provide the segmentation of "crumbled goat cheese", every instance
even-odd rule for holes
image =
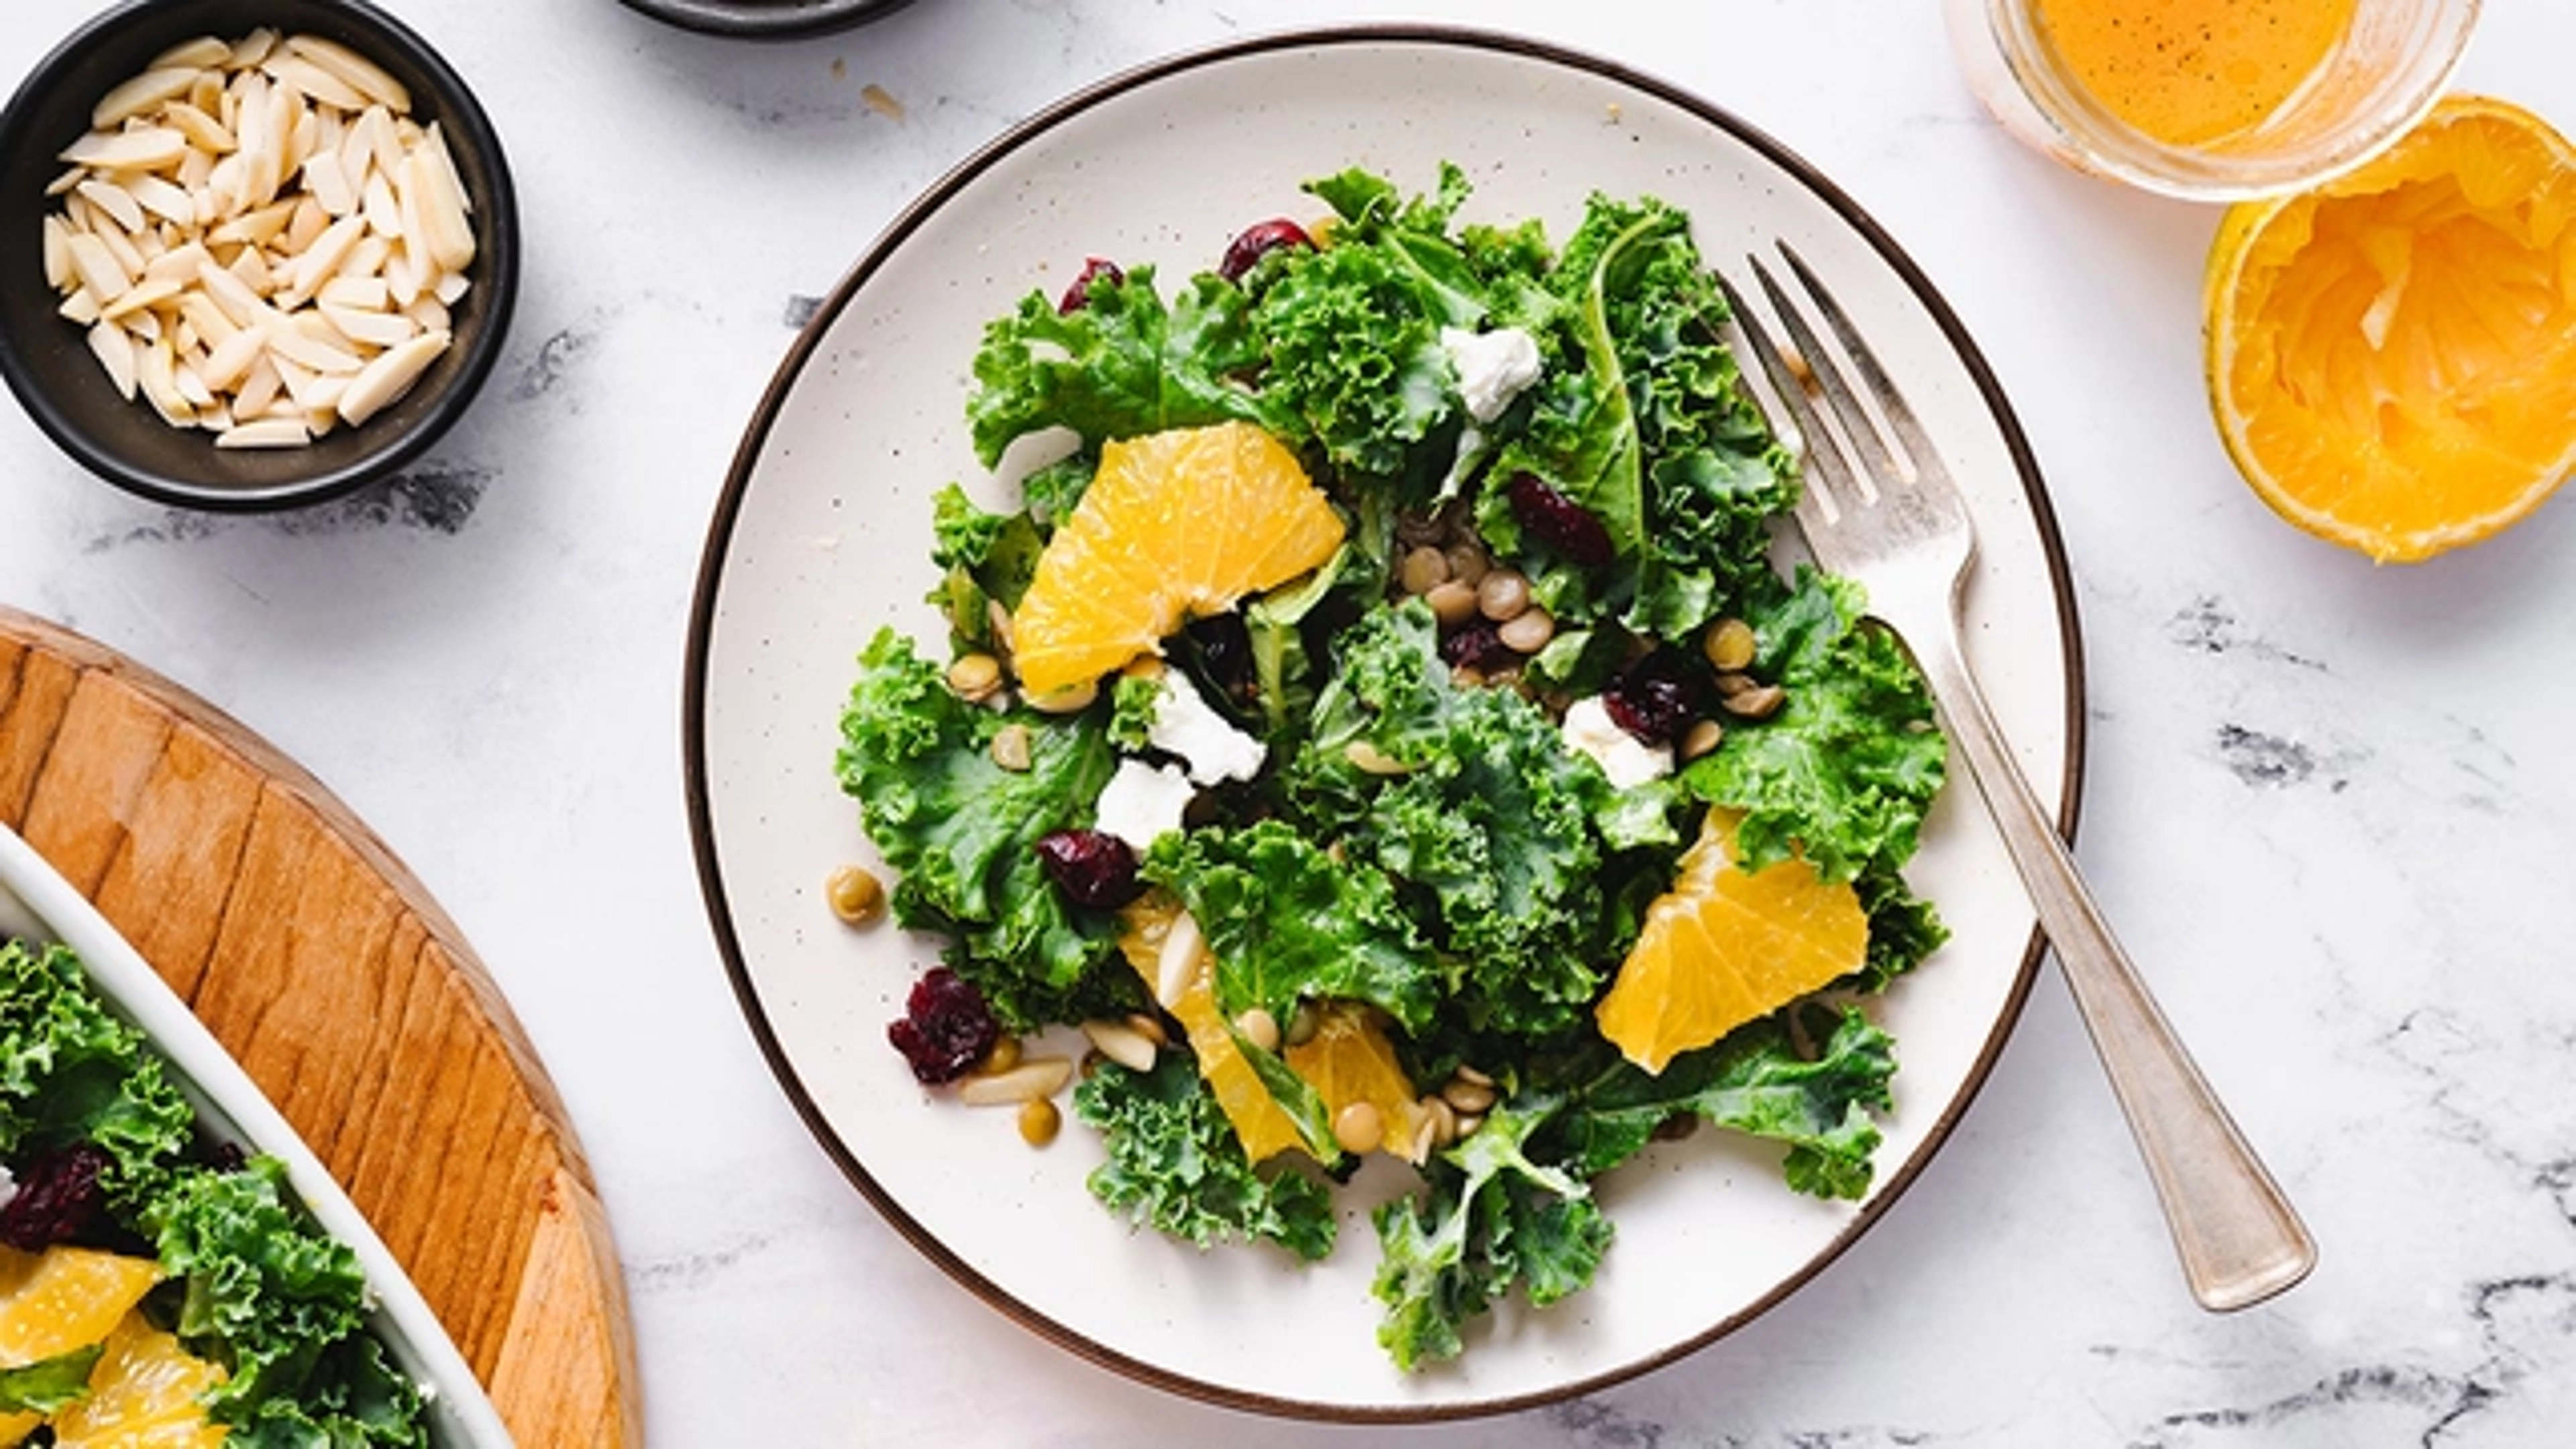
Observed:
[[[1160,835],[1181,829],[1185,810],[1197,792],[1179,766],[1156,766],[1134,758],[1123,759],[1097,799],[1095,828],[1124,841],[1141,854]]]
[[[1498,417],[1520,391],[1537,379],[1542,366],[1535,338],[1522,328],[1506,327],[1482,334],[1445,326],[1440,333],[1441,346],[1458,378],[1459,393],[1474,421],[1488,424]]]
[[[1669,746],[1646,746],[1614,722],[1600,696],[1579,699],[1566,710],[1561,732],[1568,747],[1598,762],[1614,786],[1623,790],[1673,773],[1675,755]]]
[[[1208,786],[1223,780],[1247,780],[1257,773],[1266,757],[1266,745],[1235,727],[1206,702],[1196,688],[1176,670],[1166,670],[1147,737],[1151,744],[1186,761],[1190,780]]]

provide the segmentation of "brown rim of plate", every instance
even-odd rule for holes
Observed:
[[[2047,943],[2035,927],[2008,998],[1958,1095],[1928,1129],[1924,1142],[1832,1242],[1770,1292],[1687,1340],[1623,1366],[1541,1392],[1458,1403],[1378,1407],[1316,1403],[1240,1391],[1182,1375],[1116,1351],[1043,1315],[961,1260],[882,1188],[834,1132],[780,1047],[749,977],[716,858],[705,758],[704,700],[715,607],[731,536],[770,429],[824,334],[878,267],[953,196],[1029,141],[1105,102],[1181,72],[1267,52],[1351,44],[1409,44],[1495,52],[1583,71],[1651,95],[1708,121],[1786,171],[1842,218],[1893,269],[1945,336],[1982,395],[2014,461],[2049,568],[2068,683],[2064,722],[2068,745],[2057,813],[2061,833],[2072,839],[2077,824],[2085,739],[2083,656],[2072,583],[2061,535],[2035,457],[1998,380],[1957,316],[1910,257],[1846,192],[1766,132],[1686,89],[1594,55],[1518,35],[1443,25],[1363,24],[1282,31],[1191,49],[1126,70],[1071,93],[974,152],[904,209],[881,233],[805,325],[762,396],[717,501],[692,603],[684,668],[683,761],[692,841],[706,906],[730,981],[760,1048],[800,1117],[841,1171],[913,1246],[969,1290],[1031,1332],[1116,1373],[1186,1398],[1272,1416],[1351,1424],[1431,1423],[1524,1411],[1600,1391],[1688,1357],[1760,1316],[1813,1278],[1870,1228],[1928,1164],[1984,1085],[2028,998]]]

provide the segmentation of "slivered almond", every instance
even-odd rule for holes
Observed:
[[[69,245],[71,233],[68,224],[58,215],[49,214],[43,218],[41,227],[43,268],[48,285],[62,292],[74,279]]]
[[[171,66],[148,70],[111,89],[93,108],[91,120],[93,126],[102,130],[116,127],[126,120],[152,112],[166,102],[185,96],[193,85],[201,68],[193,66]]]
[[[210,386],[219,390],[234,391],[237,384],[242,384],[265,354],[266,330],[245,328],[236,330],[213,345],[200,371]]]
[[[122,183],[122,189],[144,210],[172,224],[184,227],[195,225],[195,209],[193,200],[184,186],[148,173],[133,175]],[[191,149],[189,158],[202,157],[203,153]]]
[[[1134,1071],[1147,1072],[1153,1069],[1158,1053],[1156,1043],[1123,1022],[1104,1020],[1092,1020],[1082,1023],[1081,1030],[1094,1047],[1103,1055]]]
[[[405,315],[341,306],[324,299],[318,305],[319,312],[344,336],[353,342],[380,348],[388,348],[399,345],[421,330],[420,325]]]
[[[335,218],[344,218],[359,209],[360,194],[351,185],[339,149],[323,146],[306,158],[301,171],[304,183],[325,212]]]
[[[174,279],[166,278],[141,281],[103,307],[101,316],[110,321],[120,321],[131,315],[173,300],[181,294],[181,283]]]
[[[69,235],[66,242],[73,271],[83,287],[95,298],[114,299],[133,284],[133,273],[124,266],[113,250],[96,233],[81,231]]]
[[[113,323],[97,322],[88,330],[87,339],[90,350],[99,361],[121,397],[129,401],[134,400],[138,389],[136,345],[130,335]]]
[[[264,326],[272,311],[254,287],[231,270],[215,266],[210,259],[199,268],[199,280],[216,303],[237,326],[249,329]],[[244,252],[246,258],[258,256],[256,252]]]
[[[147,260],[136,247],[135,243],[93,208],[91,213],[100,223],[93,227],[91,233],[116,261],[121,270],[129,277],[138,276],[147,264]]]
[[[1177,1007],[1197,972],[1204,947],[1204,933],[1191,914],[1185,910],[1175,915],[1158,949],[1155,994],[1157,1003],[1167,1010]]]
[[[295,51],[291,39],[282,52],[273,53],[261,63],[260,69],[274,81],[316,102],[351,112],[363,111],[371,99],[344,79]]]
[[[381,271],[392,247],[384,238],[371,232],[363,236],[338,269],[336,280],[349,280],[375,282],[381,285]]]
[[[289,201],[276,203],[233,217],[211,231],[207,240],[217,245],[234,244],[264,246],[283,233],[295,210],[295,202]]]
[[[302,248],[289,269],[281,302],[290,307],[308,298],[331,278],[364,234],[364,218],[356,216],[344,216],[330,224],[307,246]]]
[[[185,69],[192,72],[229,65],[233,48],[219,39],[207,34],[173,46],[163,52],[150,63],[149,70]]]
[[[464,273],[450,272],[439,277],[431,289],[431,295],[442,305],[451,307],[467,293],[471,285],[470,280]]]
[[[353,425],[361,424],[407,392],[432,362],[450,346],[451,334],[441,330],[423,333],[387,350],[367,363],[336,402],[340,415]]]
[[[292,362],[318,373],[355,373],[368,364],[365,359],[316,334],[314,329],[305,325],[306,315],[284,317],[270,326],[267,333],[267,345],[271,353],[283,362]],[[298,401],[308,401],[303,391],[297,390]],[[314,316],[311,320],[321,324],[324,319]]]
[[[301,254],[312,247],[332,224],[332,218],[313,197],[308,194],[297,199],[284,233],[278,244],[289,255]]]
[[[402,83],[373,62],[345,46],[317,35],[300,34],[286,38],[286,49],[330,73],[362,93],[372,102],[381,104],[398,113],[411,110],[410,93]]]
[[[386,173],[370,164],[362,192],[362,209],[374,234],[389,239],[401,239],[404,230],[401,209]]]
[[[78,287],[68,295],[57,309],[58,315],[78,325],[85,327],[99,320],[101,309],[100,305],[86,287]]]
[[[197,412],[215,405],[217,400],[194,366],[182,357],[175,367],[174,378],[177,394],[191,407],[193,423]]]
[[[128,190],[112,182],[100,179],[83,181],[76,189],[76,193],[106,214],[127,232],[138,232],[144,228],[144,215],[141,205]]]
[[[260,418],[249,422],[239,422],[217,435],[214,441],[216,447],[227,449],[302,447],[312,440],[306,421],[299,418]]]
[[[136,374],[138,388],[149,403],[173,426],[188,427],[195,423],[194,410],[178,391],[175,375],[175,355],[167,339],[156,339],[137,349]]]
[[[242,379],[233,399],[233,410],[238,419],[261,417],[274,403],[283,389],[283,379],[263,345],[258,350],[257,358]]]
[[[212,258],[202,244],[191,241],[181,246],[168,250],[148,262],[141,279],[146,282],[167,280],[194,284],[199,268],[212,262]]]
[[[1003,1072],[965,1077],[956,1087],[959,1101],[969,1106],[1011,1106],[1053,1096],[1072,1080],[1074,1064],[1069,1058],[1050,1056],[1023,1059],[1019,1064]]]
[[[187,137],[172,127],[147,127],[113,133],[91,132],[58,153],[59,160],[104,170],[148,170],[176,164],[187,149]]]
[[[210,350],[230,341],[242,331],[202,290],[190,292],[179,300],[180,313],[194,329],[201,342]]]
[[[318,304],[356,310],[384,311],[389,303],[389,292],[382,278],[371,273],[350,276],[345,268],[342,274],[325,283],[316,294]]]
[[[447,307],[432,294],[424,293],[403,309],[401,314],[411,319],[423,329],[429,331],[452,330],[451,315]]]
[[[232,45],[230,65],[237,70],[255,68],[273,52],[280,40],[279,33],[271,27],[259,27]]]
[[[48,185],[45,192],[46,197],[59,197],[74,190],[78,184],[90,174],[87,166],[73,165],[57,175]]]
[[[427,258],[443,270],[461,271],[472,262],[476,245],[460,182],[433,127],[430,143],[408,155],[396,187],[407,203],[415,203],[417,210],[406,215],[407,226],[416,218]]]
[[[236,150],[236,142],[230,131],[205,110],[190,102],[180,101],[166,107],[161,117],[185,137],[189,145],[199,151],[220,155]]]

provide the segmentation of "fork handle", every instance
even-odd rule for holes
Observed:
[[[1961,653],[1955,632],[1945,629],[1939,645],[1919,656],[1931,689],[2021,875],[2152,1179],[2194,1297],[2206,1309],[2225,1312],[2258,1303],[2299,1283],[2316,1263],[2315,1241],[2208,1085],[2115,938],[2084,883],[2072,856],[2015,761]]]

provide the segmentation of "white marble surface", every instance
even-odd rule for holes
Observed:
[[[882,1223],[809,1142],[740,1023],[701,912],[683,818],[678,732],[683,621],[708,511],[747,415],[807,307],[905,200],[977,145],[1062,92],[1177,47],[1310,20],[1408,16],[1517,28],[1624,60],[1732,106],[1840,179],[1910,250],[1979,337],[2035,442],[2065,528],[2084,622],[2093,730],[2080,856],[2169,1008],[2323,1240],[2315,1279],[2272,1307],[2213,1319],[2185,1298],[2138,1164],[2059,986],[2045,979],[1987,1089],[1931,1170],[1860,1245],[1782,1307],[1707,1352],[1599,1396],[1524,1416],[1405,1433],[1412,1442],[1624,1449],[1676,1446],[2558,1444],[2576,1407],[2576,1001],[2560,925],[2576,843],[2575,687],[2559,661],[2576,597],[2576,527],[2561,503],[2489,545],[2420,568],[2378,569],[2279,525],[2236,479],[2208,428],[2198,370],[2199,265],[2216,214],[2083,181],[2011,146],[1957,83],[1929,0],[1346,4],[1346,0],[932,0],[842,37],[755,47],[666,31],[606,0],[391,0],[474,81],[513,149],[529,243],[525,288],[508,354],[473,415],[406,480],[318,512],[255,520],[176,514],[117,495],[56,454],[14,405],[0,406],[0,599],[91,634],[202,692],[314,768],[413,864],[478,945],[540,1047],[589,1146],[626,1262],[655,1444],[1266,1444],[1395,1436],[1264,1422],[1144,1390],[1056,1351],[959,1290]],[[2576,125],[2576,9],[2557,0],[2492,0],[2462,80]],[[0,81],[11,86],[91,0],[12,0]]]

